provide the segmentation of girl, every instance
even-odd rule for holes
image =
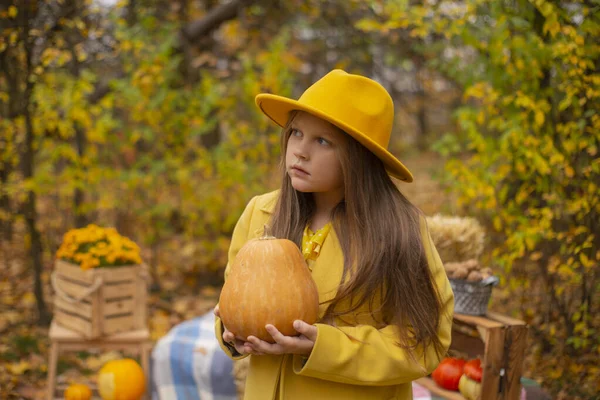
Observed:
[[[426,375],[434,369],[449,346],[454,297],[438,254],[433,245],[421,214],[398,190],[389,175],[410,183],[413,178],[408,169],[387,150],[393,122],[393,102],[386,90],[373,80],[334,69],[306,90],[298,101],[269,94],[259,94],[255,100],[262,112],[282,127],[282,182],[280,190],[252,198],[234,229],[229,255],[230,263],[247,240],[262,235],[266,223],[272,236],[291,239],[301,248],[319,290],[320,304],[320,321],[312,326],[300,320],[293,322],[299,336],[285,337],[272,325],[265,326],[276,342],[272,345],[255,337],[237,338],[222,324],[216,307],[216,334],[223,350],[235,360],[251,355],[246,384],[245,399],[332,399],[412,399],[411,381]]]

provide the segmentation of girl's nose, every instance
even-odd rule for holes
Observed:
[[[306,161],[308,160],[308,156],[307,158],[306,153],[298,151],[295,151],[294,154],[296,157],[296,158],[300,160],[301,159]]]
[[[299,159],[308,160],[308,153],[302,148],[297,148],[293,153],[295,157],[296,157]]]

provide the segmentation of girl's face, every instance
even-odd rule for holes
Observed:
[[[332,124],[306,112],[298,112],[291,125],[291,131],[286,152],[286,170],[291,179],[291,184],[297,191],[316,193],[343,192],[344,186],[341,166],[338,156],[338,152],[345,144],[345,134]]]

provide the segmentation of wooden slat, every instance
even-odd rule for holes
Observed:
[[[101,289],[101,295],[104,302],[108,299],[117,298],[127,296],[133,297],[136,293],[136,286],[134,282],[130,283],[113,285],[103,285]]]
[[[122,332],[124,332],[135,329],[133,315],[130,315],[117,318],[104,318],[103,323],[103,330],[104,334],[112,334]]]
[[[477,338],[485,342],[487,339],[487,331],[489,329],[478,325],[473,325],[465,323],[461,321],[454,320],[453,325],[453,330],[475,338]]]
[[[81,294],[82,296],[89,288],[91,286],[84,283],[68,280],[63,278],[62,276],[58,276],[56,281],[58,288],[70,296],[78,298]],[[56,296],[60,296],[60,293],[56,293]]]
[[[83,336],[87,337],[91,337],[92,329],[91,322],[89,322],[71,315],[65,313],[59,310],[55,310],[54,314],[54,318],[58,324],[71,329],[82,334]]]
[[[77,280],[90,285],[94,282],[95,276],[95,270],[84,270],[78,265],[74,264],[61,260],[55,260],[55,272],[59,275],[63,275],[73,280]]]
[[[108,283],[118,281],[135,281],[138,277],[141,266],[119,266],[121,267],[103,268],[99,268],[94,271],[102,276],[104,282]]]
[[[475,337],[462,333],[463,332],[453,330],[452,333],[451,349],[459,351],[462,353],[466,353],[470,358],[474,358],[479,355],[483,355],[485,350],[484,343],[479,337]]]
[[[461,333],[472,337],[479,338],[480,338],[480,334],[476,326],[475,326],[468,324],[455,320],[454,319],[452,326],[453,331],[461,332]]]
[[[515,325],[527,325],[524,321],[504,315],[496,312],[488,311],[487,316],[491,319],[497,321],[506,325],[514,326]]]
[[[142,267],[139,265],[135,265],[115,267],[99,268],[84,270],[78,265],[67,262],[63,260],[55,260],[55,270],[58,274],[70,277],[71,279],[83,281],[91,284],[98,275],[106,282],[110,282],[124,280],[133,280],[137,278]]]
[[[424,387],[434,394],[449,400],[466,400],[459,392],[447,390],[440,387],[430,378],[425,377],[416,380],[416,383]]]
[[[468,324],[489,329],[494,328],[503,327],[501,326],[505,325],[500,322],[494,321],[485,317],[481,316],[476,316],[454,313],[454,319]]]
[[[92,332],[91,334],[93,338],[99,337],[103,334],[102,327],[102,302],[100,301],[101,297],[101,292],[102,288],[100,286],[99,290],[95,291],[91,296],[92,306]]]
[[[507,331],[508,354],[506,356],[508,366],[508,370],[506,371],[507,387],[503,388],[505,395],[504,399],[515,399],[519,398],[521,391],[521,384],[520,380],[523,370],[523,363],[525,354],[527,339],[527,327],[524,325],[516,325],[508,328]]]
[[[485,393],[485,400],[499,400],[501,398],[498,392],[500,381],[500,372],[503,367],[504,357],[504,348],[505,328],[501,327],[499,328],[489,329],[487,333],[488,335],[485,348],[485,355],[482,366],[483,370],[482,386],[481,387],[482,393]]]
[[[87,319],[92,320],[92,308],[91,304],[87,304],[82,302],[76,303],[72,303],[68,302],[57,296],[55,296],[54,303],[55,307],[65,310],[71,313],[79,315]]]
[[[105,302],[103,304],[102,310],[102,314],[104,317],[116,314],[129,313],[127,312],[133,313],[135,304],[134,297],[117,301]]]
[[[134,324],[137,329],[142,329],[146,328],[147,314],[147,283],[142,274],[146,271],[139,270],[140,273],[136,282],[136,290],[134,318]]]
[[[119,342],[131,344],[138,344],[142,342],[151,342],[149,329],[129,331],[112,335],[102,337],[102,338],[88,340],[82,341],[83,337],[79,334],[58,324],[53,320],[50,327],[49,334],[50,339],[62,343],[82,343],[91,347],[109,342]]]

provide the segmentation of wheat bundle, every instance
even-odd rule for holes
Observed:
[[[460,262],[472,259],[479,259],[483,251],[484,246],[485,232],[483,228],[476,219],[469,217],[446,216],[437,214],[431,217],[427,217],[427,224],[433,241],[443,263],[452,262]]]

